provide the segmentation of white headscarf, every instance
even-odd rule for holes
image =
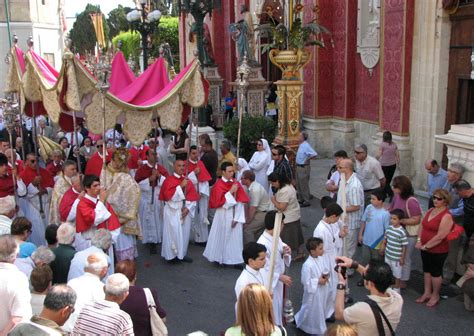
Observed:
[[[262,138],[259,140],[261,141],[263,145],[263,149],[267,154],[268,156],[267,161],[267,165],[271,165],[270,164],[272,160],[271,151],[271,149],[267,140]]]
[[[237,180],[240,181],[243,173],[248,170],[250,170],[250,166],[249,168],[248,163],[244,158],[239,158],[237,163],[239,169],[237,170],[236,177]]]

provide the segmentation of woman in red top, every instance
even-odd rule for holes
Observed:
[[[433,192],[433,196],[434,208],[429,209],[422,222],[422,228],[415,247],[421,250],[421,254],[424,276],[424,292],[422,296],[415,301],[418,303],[423,303],[427,301],[427,307],[432,307],[439,303],[440,297],[439,293],[442,281],[442,269],[448,254],[449,248],[449,243],[446,238],[453,226],[453,220],[448,207],[452,198],[446,189],[438,189]]]

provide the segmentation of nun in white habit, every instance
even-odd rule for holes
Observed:
[[[269,187],[267,175],[267,171],[269,166],[271,162],[271,150],[267,140],[261,138],[257,143],[257,151],[253,155],[249,163],[250,169],[254,172],[256,177],[255,181],[262,185],[266,191]]]
[[[250,170],[250,168],[247,161],[243,158],[239,158],[237,164],[236,180],[240,182],[242,176],[245,171]]]

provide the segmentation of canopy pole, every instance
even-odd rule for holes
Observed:
[[[10,50],[12,47],[11,37],[10,20],[9,5],[8,0],[4,0],[5,9],[6,21],[7,25],[7,29],[9,44]]]
[[[35,155],[38,155],[37,143],[36,124],[36,115],[35,106],[34,102],[31,102],[32,106],[33,125],[32,126],[33,134],[34,142],[33,140],[34,145],[34,149]],[[45,218],[44,208],[43,205],[41,191],[41,184],[38,188],[39,192],[38,194],[40,206],[40,214],[43,219]],[[37,176],[40,176],[40,169],[38,159],[37,157],[36,168]]]
[[[74,136],[76,144],[76,148],[78,149],[77,153],[76,153],[77,167],[79,173],[82,173],[81,168],[80,156],[79,147],[80,149],[79,145],[77,129],[77,124],[76,115],[74,110],[72,110],[73,122],[74,132]],[[74,148],[72,148],[73,152],[74,155]]]
[[[282,213],[278,211],[275,215],[274,227],[273,232],[273,238],[272,245],[270,262],[270,266],[268,276],[267,289],[271,294],[272,292],[272,287],[274,271],[275,269],[276,255],[278,252],[278,246],[280,235],[282,219]]]

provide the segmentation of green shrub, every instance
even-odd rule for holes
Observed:
[[[255,117],[251,116],[243,116],[242,122],[240,148],[240,152],[239,156],[246,159],[248,161],[256,150],[256,141],[261,138],[267,139],[269,143],[272,143],[275,137],[276,131],[276,122],[263,116],[259,116]],[[227,139],[235,146],[237,146],[238,127],[239,121],[237,118],[225,123],[223,128],[224,136]]]

